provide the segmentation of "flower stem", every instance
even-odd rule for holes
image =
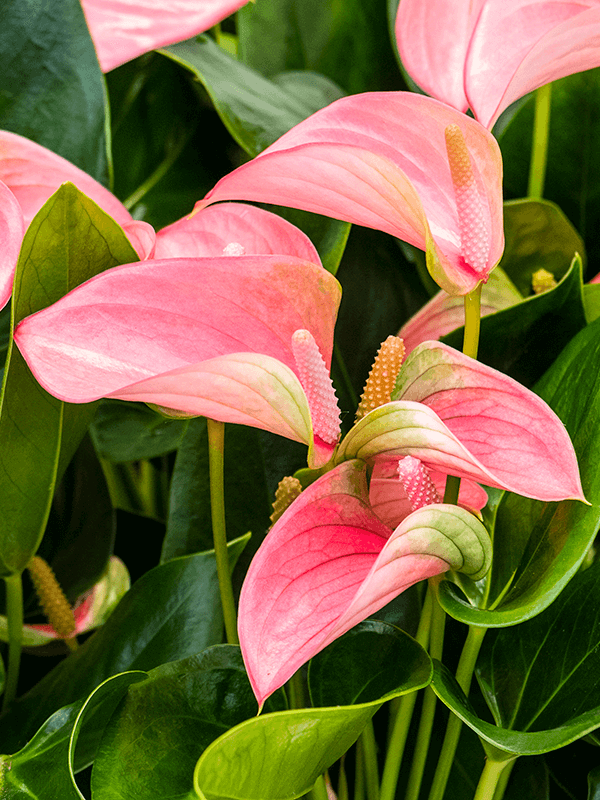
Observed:
[[[146,194],[164,177],[179,157],[190,138],[192,131],[188,131],[179,136],[178,140],[170,147],[164,159],[156,168],[131,195],[124,200],[123,204],[127,210],[131,210],[137,203],[141,201]]]
[[[369,721],[365,727],[360,737],[363,745],[362,750],[364,758],[366,786],[366,794],[367,800],[379,800],[380,796],[378,767],[377,762],[377,749],[372,721]]]
[[[470,293],[464,297],[465,321],[463,347],[463,353],[473,358],[477,358],[480,331],[481,307],[481,299],[482,283],[478,283],[480,284]]]
[[[3,704],[3,712],[9,707],[16,697],[19,675],[22,641],[23,617],[23,598],[21,573],[4,577],[6,592],[6,607],[8,631],[9,649],[7,674]]]
[[[227,639],[228,644],[238,644],[236,613],[228,558],[225,519],[224,490],[224,423],[207,419],[211,510],[212,527],[218,579]]]
[[[388,743],[387,752],[381,783],[380,800],[394,800],[398,779],[406,742],[418,693],[414,691],[400,698],[400,706],[394,722]],[[432,619],[432,589],[428,587],[423,606],[419,625],[416,636],[417,642],[426,648],[428,646]]]
[[[497,761],[486,757],[486,762],[479,781],[474,798],[474,800],[493,800],[498,785],[501,777],[509,764],[513,763],[514,759],[510,759],[502,761]]]
[[[551,102],[551,82],[537,89],[535,97],[535,110],[532,147],[528,186],[528,198],[539,199],[543,198],[547,158]]]
[[[429,796],[429,800],[442,800],[454,758],[463,722],[455,715],[451,713],[448,723],[438,763]],[[474,626],[470,626],[468,635],[461,655],[456,674],[456,679],[463,692],[468,696],[476,660],[487,629]]]

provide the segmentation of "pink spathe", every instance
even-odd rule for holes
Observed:
[[[600,65],[600,2],[595,0],[455,0],[401,0],[396,21],[396,38],[402,62],[413,79],[429,94],[463,112],[471,108],[476,119],[490,130],[504,109],[517,99],[550,82]]]

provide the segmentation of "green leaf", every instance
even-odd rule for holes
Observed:
[[[335,642],[316,658],[325,662],[316,666],[316,677],[311,680],[311,691],[327,702],[341,700],[345,705],[270,713],[248,720],[233,728],[211,744],[199,759],[194,776],[194,786],[199,797],[208,800],[227,798],[243,800],[286,800],[299,797],[309,791],[316,779],[354,743],[364,727],[384,701],[427,685],[430,675],[429,657],[412,638],[386,623],[363,623],[367,632],[365,638],[353,631],[348,645],[346,636]],[[346,684],[346,693],[329,684],[333,694],[326,697],[317,685],[322,675],[343,660],[345,670],[349,665],[345,660],[350,652],[356,665],[353,679]],[[365,652],[361,647],[367,642],[371,643],[380,659],[364,658]],[[357,699],[364,700],[359,704],[352,704]],[[373,668],[378,680],[373,681]],[[389,659],[391,653],[398,657]],[[389,638],[397,640],[390,644]]]
[[[150,459],[167,454],[178,448],[186,432],[187,420],[175,420],[167,419],[146,405],[128,402],[110,400],[101,403],[90,430],[99,456],[115,463]]]
[[[20,134],[52,150],[70,161],[101,182],[107,180],[107,149],[105,133],[105,95],[103,79],[79,0],[5,0],[2,4],[2,24],[0,28],[0,128]]]
[[[584,286],[584,303],[587,323],[590,323],[596,320],[600,315],[600,284],[591,284]]]
[[[477,663],[477,675],[486,700],[498,725],[508,729],[529,730],[544,730],[561,728],[569,736],[568,727],[581,716],[595,714],[596,727],[600,727],[600,685],[596,679],[600,671],[600,611],[590,599],[598,597],[600,592],[600,562],[595,562],[592,566],[576,575],[551,606],[538,616],[518,626],[491,631],[486,636]]]
[[[35,552],[43,534],[56,481],[70,460],[87,428],[95,410],[95,405],[68,406],[45,392],[33,377],[19,351],[11,344],[6,365],[0,411],[0,516],[4,521],[0,535],[0,576],[21,572]],[[136,254],[119,226],[92,201],[70,184],[64,184],[45,204],[31,223],[25,235],[15,276],[13,296],[13,326],[23,318],[53,303],[80,283],[112,266],[137,260]]]
[[[478,359],[484,363],[507,374],[527,386],[532,386],[553,363],[561,351],[586,324],[586,314],[582,294],[581,261],[578,256],[570,263],[570,267],[557,286],[539,295],[533,295],[510,307],[484,317],[481,321],[480,341]],[[464,328],[459,328],[441,340],[457,349],[462,349]]]
[[[124,702],[106,728],[93,768],[92,789],[95,800],[121,800],[124,796],[142,800],[183,800],[191,793],[194,767],[203,750],[213,741],[232,727],[255,715],[257,706],[244,667],[239,648],[228,645],[216,645],[195,656],[150,670],[147,680],[132,686]],[[271,699],[271,711],[286,707],[282,691]]]
[[[144,672],[128,672],[109,679],[100,686],[83,702],[78,702],[56,711],[41,727],[25,747],[13,755],[0,757],[3,779],[3,790],[8,796],[40,799],[54,797],[66,800],[81,800],[83,796],[78,789],[73,774],[74,752],[81,734],[87,729],[93,728],[97,736],[101,733],[117,705],[126,693],[129,686],[147,677]]]
[[[248,4],[237,13],[240,58],[247,64],[268,77],[286,70],[314,70],[328,76],[350,93],[387,89],[402,88],[386,24],[386,0],[347,0],[343,3],[322,2],[322,0],[261,0],[260,4]]]
[[[585,328],[571,342],[536,387],[538,392],[562,419],[572,439],[578,458],[585,496],[593,505],[572,501],[545,503],[506,493],[499,504],[493,535],[494,557],[491,571],[488,575],[487,610],[469,605],[448,581],[440,583],[439,597],[444,609],[454,617],[470,624],[486,627],[501,627],[513,625],[528,619],[543,611],[560,593],[576,572],[596,534],[600,520],[600,432],[600,319]]]
[[[210,488],[208,458],[208,439],[205,418],[191,419],[184,438],[178,451],[172,476],[166,536],[164,540],[161,556],[162,563],[178,556],[209,549],[213,546],[210,504]],[[263,461],[257,432],[247,427],[227,424],[225,428],[224,482],[226,525],[229,540],[240,537],[250,530],[261,538],[269,526],[270,505],[265,480]]]
[[[233,137],[251,157],[255,156],[284,133],[310,115],[330,102],[335,97],[336,88],[320,76],[316,85],[310,74],[305,73],[302,79],[297,75],[292,91],[288,82],[285,89],[237,60],[216,45],[214,41],[204,35],[162,49],[162,53],[191,71],[206,89],[223,122]],[[297,91],[303,80],[305,86],[302,92]],[[337,89],[337,97],[344,93]]]
[[[459,718],[479,735],[486,752],[497,760],[501,760],[499,751],[504,751],[506,761],[520,755],[531,755],[549,752],[564,746],[580,738],[598,726],[598,710],[578,716],[565,725],[553,729],[532,732],[511,730],[497,726],[480,718],[472,707],[449,670],[442,664],[434,660],[434,674],[431,686],[437,695]]]
[[[214,553],[210,552],[173,560],[144,574],[123,598],[104,626],[90,638],[71,656],[56,667],[28,693],[13,705],[0,730],[0,751],[9,752],[21,746],[52,711],[83,697],[110,676],[131,669],[151,669],[161,664],[189,656],[221,641],[223,626]],[[230,557],[234,563],[244,544],[238,541],[229,544]]]
[[[597,222],[600,211],[600,185],[597,177],[600,173],[600,69],[593,69],[553,82],[546,178],[544,194],[546,198],[556,203],[571,221],[585,240],[588,258],[595,275],[600,258],[600,233]],[[527,180],[531,150],[533,117],[535,99],[532,95],[522,106],[500,136],[500,144],[503,155],[505,193],[507,197],[524,197],[527,193]]]

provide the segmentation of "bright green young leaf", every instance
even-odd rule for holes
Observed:
[[[43,534],[56,481],[70,460],[87,428],[95,410],[95,406],[68,406],[45,392],[34,379],[18,350],[11,346],[7,359],[0,409],[0,516],[4,521],[0,535],[0,576],[22,571],[35,551]],[[54,302],[80,283],[112,266],[137,260],[137,256],[120,227],[92,201],[70,184],[64,184],[46,203],[34,218],[25,235],[15,277],[13,296],[13,324]]]
[[[343,3],[324,2],[320,0],[261,0],[260,3],[246,5],[237,14],[240,59],[269,78],[284,70],[314,70],[328,76],[350,93],[387,89],[401,88],[386,24],[386,0],[347,0]]]
[[[600,397],[600,319],[579,332],[535,388],[563,421],[572,439],[578,458],[584,493],[592,506],[578,502],[544,503],[506,493],[499,504],[493,537],[494,557],[492,568],[486,580],[490,581],[486,610],[469,605],[448,581],[441,582],[439,592],[440,602],[449,614],[467,623],[487,627],[501,627],[513,625],[528,619],[543,611],[560,593],[576,572],[596,534],[600,519]]]
[[[515,305],[484,317],[481,321],[480,341],[478,359],[484,363],[506,373],[530,388],[553,363],[566,345],[587,323],[582,293],[581,260],[577,257],[564,263],[563,267],[570,267],[557,286],[543,294],[530,296]],[[460,328],[441,340],[457,349],[462,349],[464,328]]]
[[[293,90],[288,85],[284,88],[229,55],[207,36],[201,36],[167,47],[160,52],[187,68],[204,85],[223,122],[233,137],[252,158],[298,123],[344,93],[331,86],[322,75],[316,85],[309,73],[295,79]],[[301,94],[298,90],[302,80],[307,85]]]
[[[132,686],[123,704],[104,732],[92,773],[92,789],[95,800],[121,800],[125,797],[141,800],[173,800],[186,798],[192,790],[194,767],[203,750],[213,741],[232,727],[256,715],[256,702],[245,671],[239,648],[228,645],[216,645],[195,656],[150,670],[147,681]],[[281,691],[268,700],[270,712],[285,708],[285,698]]]
[[[79,0],[61,0],[57,2],[44,2],[40,0],[3,0],[0,33],[0,128],[22,135],[52,150],[75,164],[101,182],[107,181],[107,148],[105,134],[105,95],[102,75]]]
[[[166,536],[163,543],[161,558],[162,563],[179,556],[212,548],[212,533],[208,455],[208,439],[205,418],[198,418],[190,421],[176,458],[171,483]],[[258,435],[254,429],[236,425],[225,425],[225,490],[225,511],[228,538],[233,539],[251,531],[260,539],[269,526],[270,504],[267,491]]]
[[[167,419],[146,405],[115,400],[101,402],[90,430],[99,456],[115,463],[151,459],[168,453],[178,448],[184,436],[188,421],[182,420]]]
[[[196,767],[194,783],[198,796],[204,800],[219,800],[224,797],[239,800],[286,800],[299,797],[309,791],[317,778],[353,744],[366,724],[384,701],[422,687],[430,680],[430,660],[420,646],[406,634],[385,623],[367,622],[335,642],[319,656],[311,682],[313,695],[330,706],[265,714],[246,721],[228,731],[205,750]],[[341,678],[339,664],[343,661],[345,671],[354,662],[352,677],[340,688],[328,681],[328,690],[322,691],[317,685],[324,672],[337,667],[336,677]],[[369,656],[365,657],[364,645],[369,647]]]
[[[498,750],[490,750],[498,761],[499,751],[504,751],[507,760],[519,755],[531,755],[549,752],[564,746],[580,738],[598,726],[598,709],[573,718],[568,723],[549,730],[527,731],[520,731],[499,727],[480,718],[474,710],[448,669],[441,662],[434,661],[434,674],[431,686],[439,698],[467,725],[479,735],[486,751],[490,752],[489,744]]]
[[[223,627],[214,553],[208,552],[173,560],[150,571],[137,581],[121,601],[103,627],[79,647],[78,651],[62,662],[31,690],[14,704],[0,729],[0,751],[9,752],[20,748],[54,710],[85,696],[110,676],[131,669],[150,669],[167,662],[187,657],[221,641]],[[234,564],[245,542],[237,541],[229,544],[230,558]]]
[[[478,659],[477,673],[484,695],[498,725],[506,728],[531,731],[559,728],[567,729],[573,720],[591,713],[596,714],[596,726],[600,728],[600,685],[595,677],[600,673],[600,610],[594,601],[600,594],[600,562],[595,562],[592,566],[576,575],[549,608],[535,618],[513,627],[488,632]]]
[[[585,239],[590,268],[588,279],[596,274],[600,256],[600,239],[597,219],[600,212],[600,195],[598,189],[598,177],[600,170],[600,69],[593,69],[567,77],[553,83],[546,176],[544,196],[558,205]],[[503,155],[505,193],[507,197],[526,197],[535,99],[533,95],[521,107],[500,136],[500,144]]]
[[[81,800],[83,796],[77,787],[73,775],[74,753],[79,735],[86,727],[99,736],[130,685],[147,677],[145,672],[128,672],[109,679],[96,689],[85,702],[79,701],[57,711],[45,722],[26,745],[12,756],[2,756],[3,791],[6,797],[21,797],[42,800],[52,797],[68,800]]]

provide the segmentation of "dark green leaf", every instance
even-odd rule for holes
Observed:
[[[587,324],[582,294],[581,261],[577,257],[558,285],[542,294],[528,297],[515,305],[484,317],[481,321],[481,329],[478,359],[492,367],[506,373],[523,384],[531,387],[553,363],[566,345]],[[442,339],[446,343],[460,350],[462,346],[464,328],[460,328]]]
[[[131,687],[126,699],[105,730],[93,770],[92,789],[95,800],[121,800],[124,796],[142,800],[184,800],[192,789],[194,767],[200,755],[209,744],[232,727],[255,715],[258,708],[243,665],[239,648],[227,645],[220,645],[208,649],[201,654],[151,670],[146,681]],[[271,701],[271,711],[285,707],[283,693],[279,692]]]
[[[403,88],[394,60],[394,55],[387,29],[386,0],[347,0],[343,3],[322,2],[322,0],[263,0],[259,3],[247,5],[238,12],[239,50],[244,62],[268,77],[287,70],[314,70],[328,76],[350,93],[386,89]]]
[[[99,407],[90,431],[99,456],[115,463],[154,458],[168,453],[178,448],[184,436],[187,426],[187,420],[179,420],[167,419],[146,405],[119,401],[104,401]]]
[[[207,549],[213,547],[210,501],[210,487],[208,465],[208,441],[205,418],[190,420],[185,436],[177,454],[171,485],[167,531],[161,556],[162,563],[178,556]],[[225,429],[225,500],[227,535],[231,540],[251,531],[262,536],[269,526],[270,503],[265,482],[263,461],[257,432],[251,428],[235,425],[227,425]]]
[[[5,372],[0,419],[0,516],[4,521],[0,538],[0,574],[21,572],[35,551],[43,534],[56,480],[69,462],[87,428],[95,410],[95,405],[68,406],[45,392],[34,379],[18,350],[11,345]],[[109,267],[137,260],[136,254],[119,226],[92,201],[70,184],[64,184],[46,203],[33,220],[25,235],[15,277],[13,296],[13,324],[54,302],[80,283]]]
[[[321,77],[316,85],[309,74],[295,80],[293,91],[287,85],[285,89],[229,55],[206,36],[200,36],[165,48],[162,53],[191,71],[207,90],[222,120],[233,137],[250,156],[256,155],[295,125],[330,102],[336,89]],[[306,86],[302,92],[297,91],[302,80]]]
[[[590,772],[588,775],[588,795],[587,800],[600,800],[600,766]]]
[[[478,609],[464,602],[449,582],[445,581],[440,585],[440,599],[447,612],[465,622],[486,627],[500,627],[517,624],[538,614],[556,598],[576,572],[596,534],[600,520],[600,432],[600,319],[585,328],[571,342],[536,387],[539,393],[563,420],[573,442],[578,459],[584,492],[592,506],[574,501],[545,503],[506,493],[500,503],[497,513],[494,534],[494,558],[491,571],[485,579],[491,583],[487,601],[489,610]]]
[[[105,93],[102,75],[79,0],[5,0],[2,4],[2,24],[0,28],[0,128],[20,134],[50,149],[69,160],[101,182],[107,181],[107,153],[105,133]]]
[[[105,625],[83,644],[78,651],[62,662],[12,707],[0,732],[0,750],[9,752],[21,746],[54,710],[87,695],[105,679],[117,673],[133,669],[151,669],[161,664],[200,652],[210,645],[221,642],[222,619],[214,553],[210,552],[173,560],[150,571],[139,579],[121,601]],[[230,557],[236,561],[244,542],[230,543]]]
[[[420,688],[429,681],[430,663],[427,655],[414,640],[386,623],[368,622],[359,627],[358,634],[351,635],[349,648],[344,636],[316,658],[323,664],[311,680],[314,693],[318,692],[323,700],[342,700],[349,703],[356,699],[365,700],[361,704],[336,706],[269,713],[246,721],[224,734],[206,749],[197,764],[194,776],[194,786],[199,797],[214,800],[227,797],[248,800],[272,800],[297,798],[309,791],[316,779],[354,743],[364,727],[384,701]],[[387,645],[368,665],[365,659],[363,676],[359,676],[360,666],[354,674],[356,679],[346,684],[346,691],[340,692],[328,681],[333,697],[326,697],[317,686],[322,675],[330,669],[339,669],[342,661],[345,669],[349,667],[346,657],[367,641],[381,642],[382,638],[397,639],[389,651]],[[379,682],[369,687],[368,667],[375,668]],[[390,651],[402,654],[388,662]],[[369,632],[360,644],[361,628]],[[361,649],[361,660],[365,654]]]

